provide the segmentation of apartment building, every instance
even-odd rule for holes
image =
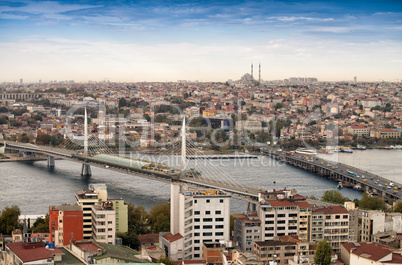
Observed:
[[[49,230],[50,234],[49,241],[50,243],[54,243],[56,247],[61,247],[69,244],[73,239],[77,241],[83,239],[83,212],[80,206],[71,206],[64,205],[60,206],[49,206]]]
[[[111,244],[115,244],[115,236],[116,232],[115,225],[115,212],[113,208],[113,202],[106,201],[99,205],[91,205],[92,215],[92,237],[95,241],[103,243]]]
[[[345,207],[341,206],[328,206],[326,207],[320,207],[312,210],[312,242],[318,242],[324,239],[330,244],[334,253],[339,254],[341,244],[349,242],[349,213]]]
[[[349,126],[349,130],[347,131],[353,135],[357,135],[358,137],[365,136],[369,136],[370,132],[368,128],[363,126]]]
[[[257,212],[258,216],[261,221],[261,240],[263,241],[272,239],[276,236],[280,236],[298,234],[300,239],[306,241],[310,240],[311,207],[310,205],[303,196],[297,194],[295,190],[285,190],[260,192],[259,196],[259,203],[257,206]]]
[[[224,192],[216,190],[201,191],[197,190],[188,190],[183,184],[171,183],[171,224],[170,233],[172,238],[179,238],[178,234],[184,238],[182,247],[176,247],[178,252],[182,251],[184,260],[193,259],[203,259],[203,244],[215,242],[224,243],[228,242],[230,238],[230,196]],[[161,247],[167,249],[171,248],[169,241],[164,240]]]
[[[289,236],[282,236],[280,237],[275,237],[274,240],[268,240],[261,242],[255,242],[254,253],[264,264],[275,261],[279,264],[287,264],[292,262],[296,260],[302,264],[311,264],[308,262],[313,261],[315,253],[316,245],[308,242],[299,240],[295,237]]]
[[[124,201],[123,199],[109,199],[109,201],[113,204],[113,208],[115,212],[115,225],[116,233],[126,233],[128,230],[128,206]]]
[[[261,222],[256,212],[250,212],[236,218],[234,225],[234,241],[236,246],[240,248],[241,251],[254,252],[254,243],[260,241],[261,241]]]
[[[88,190],[83,190],[77,191],[75,195],[77,204],[82,207],[83,215],[83,224],[84,240],[89,240],[92,236],[92,205],[100,205],[102,201],[107,201],[107,189],[105,184],[90,184]]]

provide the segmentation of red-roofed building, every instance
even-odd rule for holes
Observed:
[[[366,264],[374,264],[378,265],[383,264],[402,264],[402,257],[400,253],[397,253],[396,249],[390,247],[375,243],[346,243],[341,245],[341,257],[345,264],[361,265]]]
[[[401,133],[397,130],[389,129],[382,129],[378,130],[375,130],[370,132],[370,137],[381,138],[396,138],[401,137]]]
[[[163,234],[161,234],[159,243],[161,248],[165,250],[165,255],[167,256],[174,261],[183,260],[184,256],[184,248],[183,250],[184,242],[184,237],[180,234],[176,234],[174,235],[170,233]]]
[[[368,136],[370,133],[369,129],[367,127],[363,126],[352,126],[354,125],[350,126],[348,131],[350,134],[360,136],[358,137],[364,136]]]
[[[46,249],[46,244],[41,242],[35,243],[14,242],[6,244],[6,252],[5,256],[4,264],[54,264],[54,260],[55,261],[61,260],[61,256],[65,254],[58,249]]]

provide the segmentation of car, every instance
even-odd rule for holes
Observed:
[[[363,179],[364,182],[368,181],[366,180],[368,179]]]
[[[388,183],[384,183],[385,186],[388,186]]]
[[[395,190],[399,189],[397,188],[399,187],[394,187]]]
[[[382,187],[382,184],[378,184],[379,187]]]
[[[388,189],[391,189],[391,186],[387,186]]]
[[[380,182],[377,180],[374,182],[377,184]]]
[[[389,183],[390,186],[394,186],[394,183],[390,182],[392,183]]]

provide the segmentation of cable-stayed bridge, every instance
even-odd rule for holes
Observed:
[[[183,124],[181,141],[177,141],[172,143],[157,155],[151,157],[148,155],[146,160],[141,158],[141,153],[134,156],[123,153],[118,154],[104,142],[92,136],[88,138],[87,127],[85,123],[84,138],[71,140],[67,139],[58,147],[43,146],[30,144],[5,141],[0,141],[0,146],[3,146],[5,152],[19,152],[28,155],[39,154],[48,156],[48,166],[55,167],[55,158],[68,160],[83,164],[82,165],[81,175],[91,175],[91,166],[94,166],[141,177],[169,183],[173,182],[177,182],[185,184],[191,188],[198,188],[206,190],[218,189],[226,192],[235,198],[254,203],[258,200],[258,194],[261,190],[255,187],[244,186],[236,181],[220,167],[215,164],[190,141],[186,141],[186,128]],[[193,159],[186,159],[189,155]]]

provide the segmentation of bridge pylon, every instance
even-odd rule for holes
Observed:
[[[54,156],[48,156],[47,161],[47,166],[50,168],[54,168],[55,166],[55,160]]]
[[[82,176],[89,176],[93,175],[91,173],[91,168],[89,164],[82,164],[82,168],[81,173]]]

